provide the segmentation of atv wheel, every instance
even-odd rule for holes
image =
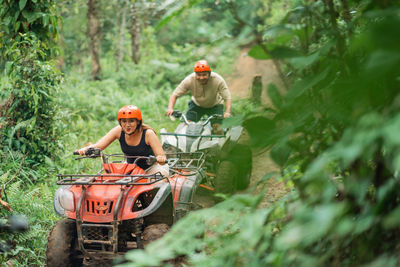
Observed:
[[[142,234],[143,242],[143,244],[145,247],[150,243],[160,238],[166,233],[169,231],[169,226],[166,224],[152,224],[154,225],[150,225],[145,228]]]
[[[68,219],[62,219],[55,224],[49,235],[48,240],[46,251],[47,265],[45,266],[52,267],[57,267],[62,266],[69,267],[82,266],[83,258],[78,258],[79,252],[77,249],[77,239],[76,226],[75,221]]]
[[[234,150],[233,153],[239,153],[237,154],[241,156],[237,159],[237,164],[234,165],[238,166],[237,186],[238,191],[239,190],[243,190],[247,188],[249,186],[252,168],[252,153],[251,149],[247,146],[243,145],[237,145]]]
[[[219,166],[218,166],[216,175],[215,184],[215,189],[216,193],[231,194],[235,192],[236,188],[237,174],[237,170],[235,164],[231,161],[225,160],[221,162],[220,162]]]

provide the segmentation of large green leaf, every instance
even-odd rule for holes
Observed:
[[[309,66],[321,58],[319,52],[317,52],[307,56],[301,57],[294,57],[289,60],[292,65],[296,68],[298,69],[302,69]]]
[[[19,6],[20,10],[23,10],[25,8],[27,1],[28,0],[20,0],[19,2]]]
[[[285,46],[277,46],[270,50],[271,56],[272,58],[279,59],[283,59],[297,57],[301,56],[301,53],[298,51],[289,47]]]
[[[288,159],[291,153],[290,147],[285,143],[281,143],[276,145],[271,149],[270,154],[275,163],[282,167],[284,166]]]
[[[266,38],[275,38],[280,37],[283,35],[287,36],[291,36],[293,35],[293,31],[288,27],[284,24],[277,24],[279,25],[274,25],[268,28],[264,33],[263,37]]]
[[[274,58],[277,59],[283,59],[295,57],[298,57],[302,54],[297,51],[296,50],[286,46],[265,46],[265,50],[261,45],[256,45],[252,47],[252,48],[248,53],[250,56],[256,59],[260,59],[262,60]]]
[[[304,91],[311,88],[326,78],[330,70],[331,69],[327,68],[326,69],[320,72],[316,75],[310,76],[308,76],[302,79],[295,83],[289,91],[288,96],[289,98],[294,99],[298,97],[303,94]]]
[[[166,2],[166,5],[160,8],[161,9],[166,9],[167,11],[165,15],[163,17],[158,23],[156,27],[157,32],[159,30],[175,17],[181,14],[184,10],[188,9],[197,4],[201,0],[186,0],[182,1],[173,1],[171,5],[171,2]]]
[[[248,119],[243,122],[243,126],[247,129],[251,137],[251,141],[254,146],[264,147],[270,145],[274,137],[270,134],[274,128],[274,122],[271,120],[267,118],[262,116],[252,118]]]
[[[277,109],[280,109],[283,105],[283,98],[280,93],[278,89],[275,85],[271,83],[268,88],[268,95],[272,101],[272,102]]]
[[[222,126],[225,128],[236,126],[238,126],[242,124],[244,119],[244,116],[242,115],[238,115],[230,117],[224,119],[223,122]]]
[[[248,55],[256,59],[262,60],[271,59],[271,56],[265,52],[265,51],[260,45],[256,45],[251,48],[251,49],[248,53]]]

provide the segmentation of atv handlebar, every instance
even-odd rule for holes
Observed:
[[[171,115],[172,116],[176,118],[180,118],[186,123],[184,124],[189,124],[189,120],[188,122],[186,115],[180,111],[173,111]],[[222,119],[224,118],[223,115],[219,114],[214,114],[210,116],[204,121],[202,121],[202,125],[204,126],[208,123],[213,119]]]
[[[209,116],[203,124],[204,125],[206,125],[210,120],[215,119],[222,119],[224,118],[223,115],[217,114],[212,114],[214,115]]]
[[[85,151],[85,156],[80,157],[82,158],[78,158],[76,159],[91,158],[96,158],[101,156],[101,154],[102,150],[98,148],[91,148],[93,147],[89,148]],[[80,155],[78,151],[74,151],[73,154],[74,155]]]
[[[182,116],[182,112],[178,111],[173,111],[171,115],[172,116],[176,118],[180,118]]]
[[[102,150],[98,148],[90,148],[86,151],[85,152],[85,156],[80,157],[75,159],[78,160],[88,158],[96,158],[101,157],[103,158],[103,162],[106,163],[108,158],[114,156],[114,157],[135,158],[134,162],[132,163],[137,164],[137,161],[142,160],[146,160],[147,165],[153,165],[156,161],[157,163],[157,159],[156,157],[152,155],[148,156],[126,156],[122,154],[108,154],[102,153]],[[78,151],[74,151],[72,155],[80,155]]]

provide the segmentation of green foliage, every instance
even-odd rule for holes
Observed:
[[[58,100],[57,95],[62,76],[55,68],[50,58],[57,53],[57,49],[54,45],[58,32],[58,17],[56,13],[54,1],[19,0],[21,1],[0,1],[0,68],[5,76],[0,76],[0,182],[5,200],[9,202],[14,212],[29,215],[30,230],[22,234],[2,234],[1,239],[11,240],[15,245],[10,253],[0,255],[0,261],[4,264],[15,266],[42,266],[44,261],[44,249],[47,238],[47,233],[55,218],[52,208],[52,190],[45,184],[49,177],[53,175],[57,168],[53,160],[60,146],[60,131],[64,125],[60,124],[60,120],[62,112],[58,111]],[[2,218],[9,214],[2,208],[0,214]]]
[[[290,91],[282,98],[275,93],[268,92],[278,109],[272,118],[260,117],[246,123],[251,134],[257,138],[268,131],[269,137],[259,141],[257,145],[272,146],[271,154],[274,160],[285,169],[297,164],[303,176],[299,179],[292,179],[301,199],[295,202],[297,209],[289,214],[291,221],[283,227],[274,249],[286,255],[284,264],[305,265],[325,265],[329,263],[344,265],[379,262],[398,263],[395,247],[399,237],[393,227],[399,227],[397,223],[388,225],[388,221],[394,222],[394,213],[399,205],[398,194],[400,185],[397,175],[398,138],[393,136],[397,131],[399,87],[398,81],[400,64],[399,49],[395,47],[400,33],[398,28],[390,26],[400,23],[399,18],[391,10],[376,12],[366,10],[364,5],[360,5],[359,14],[345,28],[347,32],[357,31],[358,35],[343,42],[346,36],[334,32],[342,26],[329,23],[329,16],[323,25],[320,20],[299,28],[296,23],[307,22],[324,12],[332,11],[320,1],[310,4],[302,3],[288,15],[280,29],[286,29],[281,34],[287,35],[290,28],[293,38],[290,45],[308,53],[304,56],[291,58],[288,62],[297,76]],[[265,51],[255,50],[254,56],[262,58],[266,57]],[[286,54],[275,55],[271,52],[270,57],[281,58]],[[258,124],[265,127],[251,127]],[[386,244],[379,248],[376,244]]]
[[[400,61],[399,54],[399,10],[387,2],[383,4],[378,1],[341,1],[331,5],[332,1],[297,1],[293,9],[288,12],[281,24],[269,28],[262,24],[258,29],[264,29],[263,42],[253,49],[252,55],[259,58],[285,59],[285,68],[293,74],[290,78],[291,88],[284,96],[271,86],[267,91],[275,107],[263,112],[250,112],[244,119],[243,124],[251,134],[253,146],[257,148],[270,148],[272,158],[282,167],[281,176],[295,188],[288,196],[268,208],[259,207],[260,195],[242,195],[231,198],[213,208],[191,214],[173,227],[170,233],[144,250],[130,253],[127,257],[132,263],[125,266],[167,265],[179,261],[196,266],[311,266],[398,265],[399,219],[399,194],[400,190],[399,169],[399,94]],[[155,250],[164,252],[154,257]]]
[[[30,166],[43,161],[58,144],[55,139],[58,133],[55,95],[61,79],[60,75],[49,60],[53,50],[58,31],[57,25],[58,19],[55,9],[55,2],[49,1],[19,0],[21,1],[0,1],[0,16],[2,20],[0,27],[1,40],[0,45],[1,56],[0,62],[4,62],[5,73],[8,77],[7,82],[2,86],[4,90],[1,96],[2,108],[0,112],[0,129],[2,136],[0,140],[0,148],[19,151],[28,156],[26,161]]]
[[[117,124],[115,117],[118,109],[125,104],[136,104],[142,110],[144,122],[158,130],[165,127],[172,131],[175,127],[163,115],[171,92],[184,77],[192,71],[193,63],[200,58],[206,58],[215,70],[224,76],[232,71],[238,43],[257,42],[249,54],[257,58],[281,60],[290,89],[285,95],[273,85],[267,88],[273,107],[260,107],[248,100],[235,100],[233,107],[234,118],[224,121],[226,125],[244,124],[251,136],[252,145],[257,149],[269,148],[272,159],[282,167],[279,177],[294,189],[284,198],[268,207],[262,206],[264,195],[250,188],[247,194],[236,195],[210,209],[193,212],[176,224],[166,236],[143,250],[128,253],[126,266],[158,266],[179,263],[198,266],[311,266],[398,265],[400,166],[400,142],[397,134],[400,129],[399,100],[400,39],[398,9],[389,1],[235,1],[177,1],[161,22],[162,28],[156,28],[160,17],[148,18],[142,31],[141,44],[142,61],[138,64],[131,63],[127,52],[117,73],[115,54],[119,21],[113,17],[121,2],[102,3],[100,20],[105,29],[101,58],[104,81],[89,81],[90,65],[85,33],[80,26],[86,24],[84,1],[60,3],[59,7],[64,15],[63,45],[67,80],[59,89],[60,76],[48,59],[48,39],[56,33],[57,21],[53,10],[41,19],[32,14],[31,25],[19,10],[38,10],[46,5],[52,10],[52,2],[22,0],[18,1],[0,1],[1,28],[2,48],[9,61],[0,63],[9,77],[0,79],[2,104],[10,103],[8,113],[1,113],[2,149],[0,153],[0,184],[7,184],[7,199],[17,212],[30,215],[31,232],[13,237],[17,245],[10,254],[0,256],[1,262],[9,261],[18,266],[43,266],[47,233],[56,218],[51,206],[55,173],[82,173],[83,167],[97,170],[92,161],[73,161],[72,151],[98,139]],[[277,174],[266,174],[257,184],[263,185]],[[178,100],[176,108],[185,111],[187,99]],[[123,43],[124,51],[131,51],[127,33]],[[29,170],[32,159],[43,163]],[[107,152],[119,152],[118,141]],[[158,1],[139,1],[149,6]],[[44,35],[35,26],[49,30]],[[46,24],[44,17],[54,17]],[[280,24],[272,25],[282,18]]]
[[[265,266],[265,261],[260,260],[259,256],[266,257],[263,251],[271,238],[277,230],[279,220],[283,214],[278,206],[273,209],[267,208],[263,210],[256,210],[262,199],[262,195],[236,195],[210,209],[193,212],[179,222],[158,242],[151,243],[144,251],[131,251],[126,258],[135,263],[122,264],[117,266],[158,266],[167,265],[167,260],[171,260],[185,256],[183,261],[195,266]],[[276,222],[268,225],[264,225],[268,217]]]
[[[50,62],[44,62],[41,60],[44,55],[45,49],[42,43],[33,36],[23,36],[22,42],[16,42],[7,51],[6,56],[10,58],[6,65],[6,70],[10,80],[7,89],[9,107],[1,112],[3,119],[3,124],[1,144],[3,148],[7,147],[12,150],[17,150],[28,155],[28,163],[42,162],[46,156],[50,156],[52,152],[58,145],[56,138],[59,130],[58,121],[59,115],[56,111],[56,104],[55,95],[60,82],[61,76]]]
[[[23,233],[0,234],[0,240],[9,240],[13,242],[13,247],[11,251],[0,255],[0,262],[4,263],[7,262],[15,266],[43,266],[45,259],[45,247],[47,243],[47,238],[48,232],[51,228],[56,217],[53,211],[52,205],[53,197],[53,189],[44,184],[37,186],[22,186],[21,180],[7,185],[7,195],[8,201],[12,208],[14,214],[25,214],[28,216],[29,230]],[[0,176],[1,184],[12,178],[8,173]],[[4,217],[8,215],[4,209],[0,209],[0,217]],[[39,174],[43,175],[44,173]]]
[[[21,42],[24,38],[22,34],[28,33],[33,35],[47,45],[48,49],[52,49],[58,34],[58,17],[56,11],[56,5],[54,1],[46,0],[42,1],[32,0],[23,0],[15,1],[1,0],[0,3],[0,46],[1,56],[0,60],[4,60],[3,56],[4,50],[13,45],[14,41]]]

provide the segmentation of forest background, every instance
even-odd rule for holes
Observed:
[[[256,104],[247,99],[235,99],[232,118],[225,125],[241,124],[249,131],[254,151],[268,149],[273,159],[281,168],[280,173],[267,173],[257,184],[263,186],[270,179],[283,180],[291,190],[285,197],[269,206],[260,205],[264,196],[250,188],[247,193],[230,197],[212,208],[194,212],[177,223],[166,236],[142,251],[128,253],[129,266],[157,266],[179,256],[186,263],[197,266],[319,266],[398,266],[400,262],[399,228],[400,224],[400,136],[400,26],[399,1],[381,0],[248,0],[185,0],[179,1],[143,0],[95,1],[0,0],[0,181],[5,199],[9,202],[15,214],[26,214],[31,230],[18,234],[0,233],[1,240],[12,240],[11,251],[0,255],[0,263],[10,266],[44,266],[48,231],[58,219],[52,205],[57,173],[79,173],[84,168],[94,168],[91,162],[76,162],[71,152],[90,141],[94,142],[116,124],[115,118],[118,108],[126,104],[139,104],[146,122],[158,130],[163,127],[173,131],[175,125],[163,116],[169,95],[183,77],[191,72],[193,63],[200,58],[207,59],[215,71],[225,76],[231,74],[241,46],[252,47],[248,54],[261,60],[272,60],[282,81],[282,87],[271,84],[265,88],[273,105],[268,107]],[[177,109],[185,110],[186,98],[177,102]],[[118,152],[118,145],[113,145],[107,152]],[[10,212],[1,208],[0,215],[5,218]]]

